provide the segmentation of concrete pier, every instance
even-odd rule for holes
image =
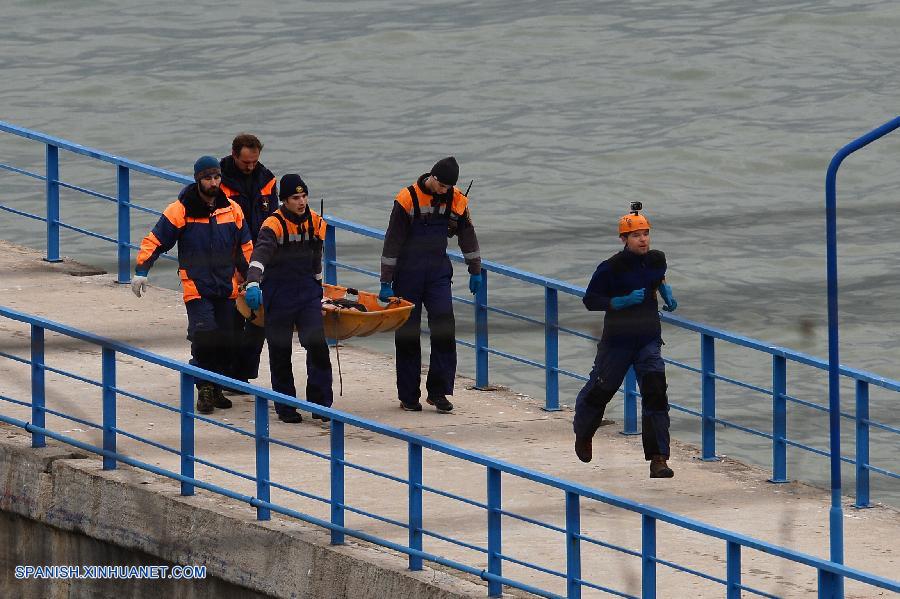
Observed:
[[[176,483],[126,466],[104,473],[97,458],[53,442],[46,449],[32,450],[21,428],[1,427],[2,510],[40,524],[85,535],[173,563],[202,564],[223,585],[236,585],[264,595],[289,597],[484,597],[487,593],[484,582],[429,563],[424,572],[409,572],[403,555],[348,538],[346,546],[330,547],[326,531],[276,515],[267,523],[257,522],[250,506],[201,490],[192,498],[180,497]],[[601,428],[594,443],[594,462],[582,465],[572,452],[571,411],[543,412],[537,402],[505,390],[483,392],[470,389],[472,380],[458,378],[452,415],[439,415],[428,405],[419,414],[399,410],[394,383],[393,358],[353,346],[352,339],[340,348],[344,396],[336,398],[334,408],[378,421],[773,543],[827,558],[829,492],[799,483],[770,485],[767,472],[730,460],[703,463],[696,448],[674,441],[671,464],[677,476],[670,480],[649,480],[639,438],[619,435],[620,424]],[[113,278],[72,262],[46,263],[38,252],[0,241],[0,304],[184,361],[189,358],[185,311],[180,292],[154,287],[140,300]],[[847,565],[893,579],[900,570],[900,513],[885,506],[859,510],[845,504],[845,553]],[[815,594],[816,570],[751,551],[743,552],[743,583],[777,596],[806,597]],[[724,543],[660,523],[657,556],[724,578]],[[502,552],[515,558],[565,570],[563,535],[506,517]],[[356,470],[347,470],[346,503],[400,521],[406,521],[406,486]],[[470,543],[484,544],[485,516],[481,509],[426,493],[425,528]],[[583,578],[634,595],[640,595],[641,559],[595,546],[582,547]],[[272,446],[272,480],[327,498],[330,465],[316,456]],[[208,424],[197,423],[197,456],[245,473],[254,473],[253,439]],[[604,504],[582,503],[582,533],[638,551],[641,537],[639,516]],[[484,469],[426,450],[424,484],[484,502]],[[349,461],[406,477],[406,446],[400,442],[348,427],[345,452]],[[503,509],[564,526],[564,497],[539,485],[505,476]],[[118,427],[168,446],[178,447],[179,427],[176,414],[119,396]],[[178,378],[166,370],[120,355],[117,386],[170,406],[178,406]],[[100,422],[101,389],[47,372],[47,407]],[[53,367],[99,380],[101,356],[98,348],[48,332],[45,361]],[[723,586],[658,565],[659,597],[721,597]],[[302,424],[284,424],[271,416],[271,435],[315,452],[329,453],[329,428],[307,417]],[[0,395],[30,401],[30,367],[0,358]],[[178,456],[119,435],[118,451],[177,472]],[[0,343],[4,352],[28,358],[30,345],[28,326],[0,318]],[[9,559],[35,559],[34,552],[6,556],[0,583],[2,596],[46,596],[35,581],[11,581]],[[216,410],[213,418],[252,431],[252,398],[238,395],[231,410]],[[406,530],[349,512],[346,525],[403,543]],[[424,549],[485,568],[485,555],[428,537]],[[504,563],[504,574],[564,594],[565,580]],[[328,519],[328,505],[273,489],[273,500],[319,518]],[[253,482],[198,464],[197,478],[254,494]],[[99,431],[49,415],[48,427],[99,446]],[[877,597],[889,594],[847,583],[847,597]],[[29,409],[1,402],[2,413],[29,421]],[[297,345],[294,362],[299,389],[304,381],[304,355]],[[270,387],[265,350],[258,385]],[[602,596],[585,589],[583,597]]]

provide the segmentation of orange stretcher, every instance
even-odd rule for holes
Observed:
[[[409,301],[393,296],[385,306],[378,301],[378,294],[335,285],[323,284],[323,296],[322,305],[325,334],[328,338],[341,340],[356,336],[367,336],[380,332],[390,332],[398,328],[408,319],[414,305]],[[264,323],[264,311],[262,307],[252,312],[247,305],[242,291],[236,299],[236,306],[241,315],[255,325],[262,327]]]

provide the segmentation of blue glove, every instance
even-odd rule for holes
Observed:
[[[262,293],[258,283],[249,283],[245,292],[245,300],[248,307],[252,310],[258,310],[262,303]]]
[[[641,288],[642,289],[635,290],[625,296],[613,297],[610,302],[611,306],[616,310],[620,310],[643,302],[645,297],[645,289]]]
[[[383,302],[388,302],[393,295],[392,284],[388,282],[382,282],[381,285],[378,297],[379,300]]]
[[[673,295],[671,287],[668,284],[664,283],[659,286],[659,292],[665,303],[663,307],[663,311],[674,312],[676,309],[678,304]]]
[[[480,272],[479,274],[470,274],[469,285],[469,290],[473,295],[477,293],[482,284],[483,280],[483,276]]]

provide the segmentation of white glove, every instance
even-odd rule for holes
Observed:
[[[134,275],[132,279],[131,287],[133,292],[139,299],[142,295],[146,290],[148,286],[148,276],[144,275]]]

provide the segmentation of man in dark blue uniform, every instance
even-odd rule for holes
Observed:
[[[589,462],[592,458],[592,438],[602,421],[605,409],[624,379],[629,367],[634,367],[642,398],[642,438],[645,457],[650,463],[650,478],[671,478],[675,473],[666,465],[670,454],[667,387],[664,364],[661,354],[662,338],[656,293],[661,294],[665,311],[675,311],[677,304],[670,287],[665,281],[666,259],[662,252],[650,249],[650,223],[640,212],[640,202],[634,202],[630,213],[619,220],[619,234],[625,248],[598,266],[587,288],[583,302],[590,311],[606,311],[603,332],[589,379],[578,395],[573,426],[575,434],[575,451],[580,461]]]
[[[253,244],[241,208],[222,193],[220,164],[213,156],[203,156],[194,163],[194,183],[184,188],[176,201],[167,207],[152,230],[142,241],[136,262],[135,275],[132,280],[132,290],[139,298],[145,292],[150,269],[161,254],[178,244],[179,275],[183,289],[188,319],[188,338],[191,342],[191,364],[227,376],[232,346],[232,327],[239,282],[246,274]],[[197,412],[208,415],[217,408],[229,409],[232,405],[219,386],[198,378]]]
[[[222,178],[221,189],[226,196],[241,207],[254,245],[264,220],[278,208],[278,198],[275,175],[259,161],[263,145],[256,136],[248,133],[240,133],[233,139],[231,154],[220,160]],[[245,382],[257,378],[261,351],[265,337],[263,328],[251,323],[236,310],[233,316],[234,332],[234,348],[230,361],[231,377]]]
[[[298,174],[285,174],[281,180],[280,191],[281,207],[263,222],[249,265],[245,298],[249,307],[254,311],[262,304],[265,309],[265,334],[269,351],[272,389],[290,396],[296,396],[291,357],[294,329],[298,331],[300,343],[306,351],[307,382],[306,400],[320,405],[331,406],[333,401],[331,364],[324,331],[321,301],[323,296],[322,279],[322,252],[327,226],[325,221],[308,206],[308,187]],[[298,423],[303,419],[294,406],[276,402],[275,409],[281,422]],[[315,413],[312,418],[328,421]]]
[[[456,371],[455,322],[452,305],[451,282],[453,271],[447,252],[448,238],[456,235],[470,274],[469,289],[475,295],[482,282],[480,250],[468,209],[466,196],[455,187],[459,173],[457,161],[451,156],[438,161],[429,172],[420,176],[414,184],[400,191],[395,200],[385,238],[381,264],[381,288],[378,299],[385,302],[392,296],[398,296],[413,302],[415,306],[408,320],[395,333],[397,389],[401,407],[408,411],[421,411],[420,397],[421,363],[420,331],[422,308],[427,309],[431,343],[430,365],[426,381],[427,403],[434,406],[439,413],[450,413],[454,406],[446,397],[452,395]]]

